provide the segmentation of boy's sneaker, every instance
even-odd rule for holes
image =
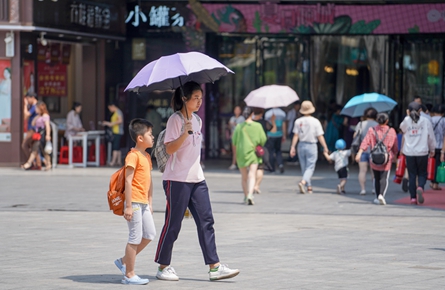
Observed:
[[[214,268],[209,271],[209,278],[211,281],[225,279],[231,278],[236,276],[241,272],[237,269],[231,269],[227,267],[229,266],[222,264],[221,263],[218,267]]]
[[[158,270],[156,276],[157,279],[161,280],[174,281],[178,281],[179,279],[173,267],[169,266],[168,266],[161,270],[158,267]]]
[[[410,200],[411,204],[417,205],[417,199],[415,198],[411,198],[411,202]]]
[[[344,191],[343,189],[341,192],[342,195],[345,195],[346,193],[345,189]]]
[[[140,276],[134,275],[133,277],[129,278],[128,279],[125,275],[124,277],[121,281],[122,284],[133,285],[144,285],[149,283],[149,279],[145,279],[138,277]]]
[[[366,190],[361,190],[359,194],[362,195],[366,195]]]
[[[416,191],[417,196],[417,200],[419,204],[423,204],[424,203],[423,190],[421,187],[418,187]]]
[[[121,258],[114,260],[114,263],[119,270],[120,270],[125,277],[126,274],[126,266],[122,264],[122,258]]]
[[[382,195],[380,194],[378,197],[379,204],[382,205],[386,205],[386,201]]]
[[[404,178],[402,180],[402,189],[404,192],[408,192],[408,179]]]

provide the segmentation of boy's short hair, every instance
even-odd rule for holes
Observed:
[[[153,126],[150,122],[145,119],[139,118],[135,118],[130,122],[129,127],[129,132],[131,139],[135,142],[137,142],[137,137],[140,136],[144,135],[150,128],[153,128]]]

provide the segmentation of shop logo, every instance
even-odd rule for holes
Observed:
[[[111,13],[109,8],[100,6],[73,2],[70,6],[70,19],[71,23],[72,23],[93,28],[109,29],[111,21]]]
[[[445,11],[440,11],[436,9],[432,9],[427,13],[427,17],[428,21],[432,22],[436,22],[442,19],[445,21]]]
[[[185,24],[184,17],[180,15],[180,14],[175,7],[168,7],[164,5],[158,6],[151,6],[150,12],[148,14],[148,18],[146,15],[141,9],[139,5],[136,5],[133,11],[130,11],[127,18],[126,17],[125,23],[129,23],[134,17],[134,21],[130,23],[135,27],[137,27],[143,22],[147,22],[149,18],[149,26],[162,27],[169,27],[176,26],[181,27]]]
[[[140,9],[139,5],[136,5],[134,11],[130,11],[130,12],[125,22],[126,23],[130,22],[133,17],[134,17],[134,21],[131,23],[134,27],[138,27],[140,23],[139,19],[143,20],[141,21],[143,22],[147,22],[147,17]]]

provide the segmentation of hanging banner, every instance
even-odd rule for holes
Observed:
[[[0,113],[0,142],[11,142],[11,132],[10,128],[11,120],[11,61],[8,59],[0,59]]]
[[[67,66],[63,64],[59,64],[51,65],[44,62],[38,62],[38,95],[43,97],[50,96],[59,96],[59,97],[67,95]]]
[[[222,33],[285,33],[308,34],[338,34],[342,35],[353,34],[367,35],[372,34],[406,34],[429,33],[445,33],[445,3],[432,4],[356,5],[319,4],[315,5],[293,5],[268,2],[257,4],[217,4],[205,3],[201,4],[195,0],[190,0],[189,8],[193,11],[193,17],[186,18],[185,25],[191,28],[200,29]],[[150,5],[146,4],[141,11],[146,14]]]

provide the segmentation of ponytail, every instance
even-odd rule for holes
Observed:
[[[417,123],[420,117],[420,113],[418,111],[412,110],[411,112],[410,110],[410,115],[409,115],[415,124],[416,123]]]

